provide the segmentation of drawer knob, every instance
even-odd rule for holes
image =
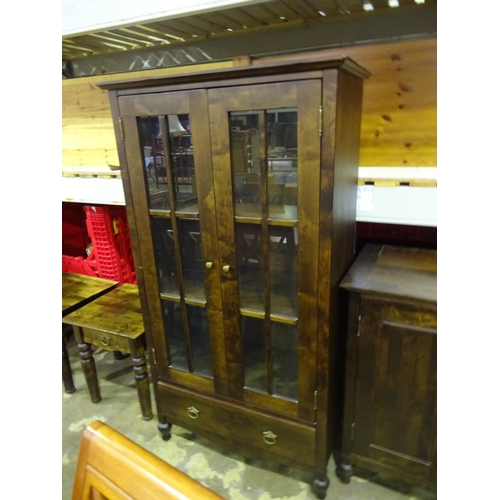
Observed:
[[[228,271],[229,273],[230,267],[230,266],[226,264],[226,266],[225,264],[222,268],[223,271],[227,273]]]
[[[194,419],[198,418],[200,411],[193,406],[187,408],[188,416],[193,419]]]
[[[276,443],[277,435],[276,435],[271,431],[267,431],[263,432],[263,439],[265,443],[269,445],[273,445]]]
[[[104,346],[108,346],[110,342],[109,338],[103,335],[100,339],[100,343]]]
[[[205,267],[208,269],[211,269],[213,266],[213,262],[209,262],[211,261],[205,263]]]

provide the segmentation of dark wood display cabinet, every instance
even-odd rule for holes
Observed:
[[[367,244],[339,286],[348,292],[349,307],[344,421],[342,457],[337,470],[339,477],[347,484],[355,470],[378,474],[381,480],[392,486],[405,488],[416,486],[436,494],[437,468],[437,250]]]
[[[332,436],[329,421],[335,409],[332,402],[335,383],[338,285],[354,259],[358,157],[363,79],[370,74],[348,58],[332,59],[323,53],[221,70],[98,84],[110,93],[131,233],[161,431],[168,440],[172,423],[222,444],[238,454],[302,469],[311,474],[314,492],[323,499],[327,487],[326,466],[331,453]]]

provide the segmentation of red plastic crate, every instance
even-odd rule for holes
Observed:
[[[62,255],[77,257],[77,256],[86,257],[86,248],[91,242],[90,238],[87,232],[85,217],[81,204],[63,202],[62,207]]]
[[[62,255],[62,273],[69,272],[91,276],[97,277],[95,272],[89,264],[85,258],[81,257],[77,257]]]
[[[99,277],[114,280],[120,283],[137,283],[136,275],[133,258],[129,230],[125,208],[121,206],[83,206],[86,216],[87,231],[92,242],[92,250],[87,260],[89,264]]]

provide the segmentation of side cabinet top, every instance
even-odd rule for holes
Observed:
[[[336,69],[344,71],[363,79],[368,78],[371,73],[348,57],[333,58],[329,55],[315,53],[315,55],[308,55],[292,56],[288,59],[277,62],[260,62],[256,59],[252,64],[216,70],[180,73],[175,74],[110,81],[96,83],[96,85],[105,90],[130,91],[155,87],[191,84],[199,84],[204,87],[207,83],[223,80],[233,80],[256,77],[288,75],[288,74]]]

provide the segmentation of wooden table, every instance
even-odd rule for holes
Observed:
[[[144,354],[146,347],[143,320],[137,285],[129,284],[122,285],[64,317],[64,322],[72,325],[80,353],[81,362],[92,402],[98,403],[101,399],[95,363],[92,352],[91,344],[110,351],[118,351],[131,353],[134,367],[134,374],[143,420],[150,420],[153,416],[151,405],[149,382]]]
[[[62,311],[63,323],[65,323],[64,317],[74,311],[111,290],[117,286],[119,282],[73,273],[64,273],[62,276]],[[66,339],[63,332],[62,339],[62,377],[65,390],[66,393],[71,393],[75,391],[73,379],[66,346]]]

